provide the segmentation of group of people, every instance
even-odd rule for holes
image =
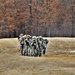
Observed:
[[[18,38],[20,49],[22,57],[23,56],[39,56],[39,57],[43,54],[45,54],[48,42],[49,41],[41,36],[33,36],[20,34]]]

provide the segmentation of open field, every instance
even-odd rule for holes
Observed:
[[[15,38],[8,39],[9,38],[5,39],[0,39],[0,75],[75,75],[75,38],[48,38],[49,42],[47,49],[46,55],[44,55],[41,57],[33,57],[21,56],[19,51],[18,44],[18,40],[17,38],[13,39]]]

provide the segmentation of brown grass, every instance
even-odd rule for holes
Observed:
[[[75,38],[48,38],[49,42],[47,49],[46,55],[44,55],[41,57],[27,57],[21,56],[19,51],[18,44],[18,40],[17,38],[13,39],[15,38],[9,39],[10,38],[6,39],[0,39],[0,75],[75,75],[75,53],[71,53],[69,52],[75,50]]]

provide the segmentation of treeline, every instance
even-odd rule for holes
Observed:
[[[75,26],[74,27],[75,23],[75,20],[74,22],[75,16],[75,8],[71,5],[75,4],[75,2],[70,0],[0,0],[0,36],[1,38],[5,37],[3,38],[11,37],[9,38],[14,37],[18,37],[18,35],[22,33],[25,34],[35,35],[40,36],[38,35],[47,36],[57,37],[61,36],[65,37],[69,36],[67,37],[75,36],[74,30]]]

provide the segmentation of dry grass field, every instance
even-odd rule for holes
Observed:
[[[75,75],[75,38],[47,38],[49,41],[48,47],[47,48],[46,55],[42,55],[42,57],[33,57],[21,56],[19,51],[18,44],[18,40],[16,37],[15,39],[13,38],[9,39],[9,38],[5,39],[0,39],[0,75]]]

